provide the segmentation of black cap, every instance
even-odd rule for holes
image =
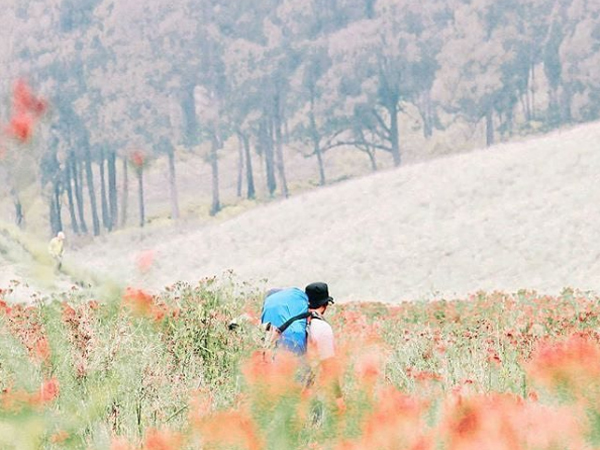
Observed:
[[[315,309],[330,303],[334,303],[333,298],[329,296],[328,287],[326,283],[320,282],[315,282],[306,286],[305,292],[308,297],[309,303],[309,308]]]

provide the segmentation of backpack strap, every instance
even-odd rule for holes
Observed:
[[[305,319],[313,315],[312,314],[311,312],[304,312],[302,313],[292,317],[289,319],[279,327],[277,327],[279,334],[283,334],[288,327],[292,325],[295,321]]]
[[[325,320],[320,314],[314,311],[307,311],[292,317],[279,327],[276,327],[279,333],[282,334],[290,326],[296,321],[299,320],[308,319],[309,324],[311,319]]]

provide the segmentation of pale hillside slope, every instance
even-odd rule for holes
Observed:
[[[188,225],[166,230],[123,233],[96,242],[71,256],[77,263],[121,279],[126,283],[156,289],[178,280],[193,281],[231,269],[243,280],[256,281],[266,278],[271,286],[303,285],[316,279],[329,282],[332,295],[341,300],[370,300],[395,301],[424,298],[461,296],[480,290],[515,290],[523,288],[555,293],[568,286],[600,291],[600,124],[591,124],[526,141],[408,166],[316,190],[293,198],[259,207],[227,221],[194,228]],[[137,251],[155,250],[155,263],[148,273],[139,275],[133,262]]]

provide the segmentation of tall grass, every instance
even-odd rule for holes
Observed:
[[[358,303],[336,306],[328,316],[336,332],[337,359],[326,372],[309,358],[305,362],[279,352],[274,359],[263,352],[257,320],[262,292],[227,279],[207,279],[194,286],[182,282],[168,287],[157,297],[133,288],[103,301],[88,298],[84,291],[74,290],[31,306],[0,304],[0,447],[20,449],[54,448],[93,449],[264,449],[472,449],[479,448],[516,449],[594,448],[600,445],[600,339],[597,330],[600,308],[595,297],[567,290],[557,297],[541,297],[532,292],[479,294],[465,300],[393,305]],[[310,366],[317,382],[307,388],[298,375],[306,372]],[[228,329],[230,320],[243,314],[247,319],[235,331]],[[344,403],[337,398],[336,379],[341,381]]]

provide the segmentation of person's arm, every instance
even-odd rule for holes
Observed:
[[[339,410],[345,410],[345,406],[343,400],[341,385],[339,377],[340,373],[339,361],[336,357],[333,331],[330,325],[326,322],[322,322],[317,319],[311,325],[311,330],[317,349],[319,360],[319,364],[323,379],[331,381],[334,396]]]
[[[56,244],[54,239],[52,239],[49,243],[48,247],[48,251],[51,256],[56,256]]]

